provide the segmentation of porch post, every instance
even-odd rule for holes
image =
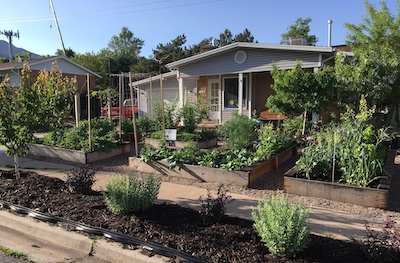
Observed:
[[[218,124],[222,124],[222,112],[223,108],[222,95],[223,97],[222,88],[223,88],[222,85],[222,77],[223,76],[219,75],[219,86],[218,84],[219,89],[218,93],[219,99],[218,98],[219,103],[218,108]]]
[[[249,77],[249,86],[248,88],[249,92],[248,97],[248,117],[251,118],[252,116],[252,106],[253,90],[253,85],[252,76],[252,72],[250,72]]]
[[[76,91],[76,92],[74,96],[75,115],[75,121],[76,127],[79,123],[80,121],[80,95],[79,91]]]
[[[238,102],[238,111],[239,115],[242,115],[243,113],[243,73],[239,73],[238,84],[238,97],[239,95]]]
[[[179,108],[182,108],[184,104],[184,94],[183,83],[183,79],[184,78],[180,77],[179,71],[177,71],[177,75],[179,90]]]
[[[179,87],[179,107],[182,108],[184,104],[184,95],[183,82],[183,78],[179,77],[178,79]]]

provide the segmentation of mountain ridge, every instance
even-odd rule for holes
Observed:
[[[0,58],[9,58],[9,46],[8,42],[4,40],[0,40]],[[12,46],[12,55],[14,56],[19,53],[24,52],[26,52],[30,54],[31,56],[31,58],[39,58],[40,56],[40,55],[33,53],[23,48],[15,47],[13,44]]]

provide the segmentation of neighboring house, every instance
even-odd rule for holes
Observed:
[[[50,71],[54,62],[56,62],[60,71],[62,72],[63,76],[72,77],[76,77],[77,83],[76,82],[77,93],[75,97],[75,112],[81,112],[80,105],[80,95],[87,93],[87,77],[89,73],[89,84],[91,91],[95,86],[95,78],[101,78],[101,76],[69,59],[63,56],[55,56],[53,57],[49,57],[36,59],[32,59],[27,61],[29,66],[31,70],[31,77],[36,78],[41,70],[45,70]],[[0,63],[0,81],[7,74],[10,79],[10,84],[12,85],[19,86],[21,83],[21,70],[23,69],[23,65],[24,61],[16,61],[14,62]],[[75,114],[75,118],[78,123],[80,118],[80,114]],[[86,113],[88,109],[84,109]]]
[[[256,111],[257,116],[267,120],[275,120],[279,118],[278,114],[269,113],[265,105],[268,97],[275,93],[271,87],[273,80],[270,72],[274,62],[279,69],[292,69],[298,60],[302,62],[302,67],[306,69],[318,70],[328,63],[332,63],[337,51],[334,47],[324,47],[293,45],[283,45],[237,42],[232,44],[210,50],[166,65],[172,72],[167,73],[163,85],[163,89],[168,98],[177,97],[180,105],[190,96],[195,97],[201,94],[206,96],[211,107],[211,120],[217,123],[222,123],[230,119],[235,110],[244,115],[251,117],[253,112]],[[160,93],[160,76],[157,76],[132,83],[141,97],[142,104],[141,113],[148,113],[151,106],[149,99],[149,93]]]

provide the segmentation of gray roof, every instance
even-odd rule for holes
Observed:
[[[156,75],[156,76],[151,77],[140,80],[133,82],[132,83],[133,86],[135,86],[148,83],[151,81],[159,81],[160,79],[160,75]],[[167,72],[162,74],[163,78],[168,78],[176,76],[176,72]]]
[[[98,78],[102,78],[100,75],[90,70],[71,60],[66,57],[62,56],[50,56],[52,57],[48,57],[35,59],[28,60],[28,65],[31,65],[29,66],[40,64],[44,62],[53,61],[60,59],[64,60],[76,66],[90,74],[97,77]],[[12,62],[0,63],[0,71],[6,70],[21,69],[23,68],[24,61],[20,62],[13,61],[15,62]]]
[[[284,50],[309,52],[326,53],[332,53],[336,50],[332,47],[305,46],[301,45],[286,45],[270,44],[254,43],[240,42],[237,42],[221,47],[216,48],[212,50],[202,53],[186,58],[173,62],[169,63],[165,66],[172,70],[179,68],[181,66],[200,60],[210,57],[215,56],[219,54],[236,48],[250,48],[270,50]]]

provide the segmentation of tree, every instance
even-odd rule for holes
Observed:
[[[33,126],[35,130],[48,129],[52,130],[55,129],[60,128],[64,125],[70,114],[74,100],[76,80],[75,78],[63,77],[62,73],[56,63],[54,62],[50,71],[44,70],[40,71],[38,76],[34,82],[30,87],[39,99],[35,115],[39,118],[36,120],[37,126]]]
[[[367,13],[359,25],[349,24],[345,24],[349,31],[347,38],[347,44],[350,45],[354,54],[354,58],[349,63],[342,57],[338,57],[336,65],[338,75],[343,87],[342,91],[343,95],[343,99],[347,98],[349,103],[355,103],[363,93],[369,105],[376,105],[379,110],[385,109],[389,111],[387,121],[389,125],[399,124],[400,120],[400,80],[399,76],[400,72],[400,16],[391,14],[385,2],[380,2],[381,6],[380,10],[376,9],[372,4],[365,0],[364,4]],[[398,5],[400,8],[400,1],[398,0]]]
[[[192,45],[187,48],[185,56],[188,57],[198,54],[202,51],[202,48],[211,43],[213,39],[214,38],[210,37],[208,38],[204,38],[200,43]]]
[[[52,69],[52,72],[41,71],[36,81],[31,78],[29,66],[25,63],[21,73],[21,83],[19,87],[10,86],[8,76],[0,84],[0,144],[6,145],[6,154],[14,156],[14,162],[16,179],[20,178],[18,156],[27,154],[28,149],[28,145],[32,142],[34,133],[41,122],[46,121],[52,122],[53,127],[58,126],[62,120],[66,116],[67,108],[60,108],[65,106],[64,100],[68,94],[74,94],[74,81],[67,79],[62,79],[59,71]],[[49,107],[44,110],[43,107]]]
[[[112,70],[112,73],[127,72],[129,71],[131,66],[136,63],[141,50],[144,44],[144,41],[138,38],[134,37],[134,33],[127,28],[128,27],[123,27],[119,35],[114,35],[111,39],[108,44],[109,55],[109,59],[113,59],[114,63],[116,67],[116,70]]]
[[[144,44],[144,41],[138,38],[134,37],[134,36],[133,32],[128,29],[127,27],[123,27],[119,35],[114,35],[111,39],[108,44],[109,49],[115,57],[135,57],[135,58],[139,55]]]
[[[186,57],[186,48],[185,50],[184,45],[186,42],[186,36],[183,34],[176,37],[176,38],[165,44],[158,44],[156,49],[154,50],[153,51],[154,59],[162,65],[161,69],[163,73],[168,71],[164,65],[168,63],[182,59]]]
[[[76,55],[75,51],[74,51],[70,48],[66,49],[65,48],[65,53],[64,55],[64,51],[60,49],[57,49],[56,53],[54,53],[58,56],[64,56],[68,58],[72,58]]]
[[[306,41],[307,45],[314,46],[318,42],[318,38],[314,35],[309,35],[310,30],[310,26],[309,25],[313,19],[309,18],[303,19],[302,18],[298,18],[295,23],[296,24],[292,25],[288,28],[288,32],[281,35],[282,38],[280,44],[290,44],[292,39],[303,39]]]
[[[227,45],[228,45],[234,42],[232,33],[231,32],[229,29],[225,29],[225,31],[219,35],[219,46],[221,47]]]
[[[253,43],[254,41],[254,36],[252,36],[251,32],[246,28],[243,32],[236,35],[235,36],[233,41],[236,42],[246,42]]]
[[[268,98],[266,106],[272,111],[275,111],[289,115],[290,114],[300,114],[304,113],[303,129],[302,133],[304,136],[305,128],[305,121],[308,112],[319,112],[329,104],[331,100],[330,91],[336,88],[336,79],[333,68],[328,66],[319,71],[313,72],[302,69],[302,64],[298,60],[294,68],[290,70],[279,70],[274,63],[271,73],[274,81],[272,87],[276,94]]]

